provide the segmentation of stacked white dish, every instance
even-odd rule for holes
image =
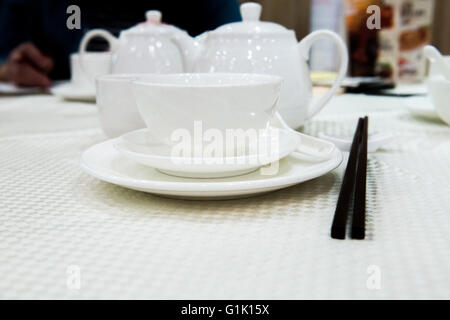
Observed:
[[[261,194],[284,188],[322,176],[339,166],[342,160],[342,156],[339,150],[335,149],[329,160],[317,162],[300,161],[293,156],[284,157],[280,162],[278,174],[270,176],[265,176],[256,171],[244,175],[225,178],[211,179],[180,178],[162,173],[156,169],[138,164],[122,155],[114,148],[113,141],[109,140],[85,150],[81,159],[82,166],[85,171],[98,179],[127,188],[159,195],[178,198],[214,200],[212,199],[226,199],[244,197]]]
[[[118,137],[96,145],[85,151],[81,160],[83,168],[92,175],[102,180],[130,188],[168,196],[196,198],[213,198],[246,196],[282,188],[323,175],[338,166],[342,159],[341,153],[331,143],[299,133],[289,128],[275,110],[282,81],[280,77],[267,75],[247,74],[194,74],[105,76],[98,79],[98,87],[102,88],[109,78],[131,90],[134,101],[127,102],[128,114],[136,107],[148,128],[130,131]]]
[[[96,98],[101,126],[108,137],[112,139],[90,148],[82,155],[82,166],[87,172],[100,179],[126,187],[158,194],[199,198],[243,196],[278,189],[323,175],[338,166],[342,159],[341,154],[332,143],[302,134],[291,129],[299,127],[322,108],[337,90],[346,72],[348,56],[345,44],[335,33],[325,30],[317,31],[297,42],[294,32],[274,23],[260,21],[261,7],[258,3],[246,3],[241,5],[242,22],[228,24],[194,38],[182,30],[161,22],[161,13],[155,10],[146,12],[147,22],[122,31],[118,39],[105,30],[92,30],[85,35],[80,46],[80,67],[86,72],[89,58],[86,48],[91,38],[101,36],[110,43],[111,58],[107,64],[111,73],[96,77]],[[332,87],[323,97],[313,97],[307,62],[310,48],[315,42],[324,38],[333,41],[337,46],[340,57],[338,76]]]

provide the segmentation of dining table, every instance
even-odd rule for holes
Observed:
[[[173,199],[128,189],[98,180],[84,172],[80,166],[80,156],[88,147],[108,139],[100,129],[96,103],[69,101],[47,94],[0,95],[0,298],[17,299],[450,299],[450,127],[439,120],[417,117],[409,112],[404,97],[360,94],[341,94],[333,98],[324,109],[301,128],[302,132],[314,136],[322,132],[329,136],[352,137],[359,117],[369,116],[369,133],[379,132],[392,134],[393,139],[377,151],[367,154],[366,238],[362,240],[338,240],[330,238],[330,230],[349,153],[344,152],[344,160],[338,168],[323,176],[288,188],[258,196],[232,200],[191,200]]]

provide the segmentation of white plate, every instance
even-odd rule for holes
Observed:
[[[281,159],[291,153],[300,145],[301,137],[298,133],[284,129],[274,128],[269,128],[266,134],[260,137],[251,145],[261,146],[255,150],[242,150],[243,155],[231,157],[188,157],[172,156],[173,147],[167,144],[155,142],[148,129],[142,129],[130,132],[123,135],[114,141],[114,145],[118,151],[128,158],[137,162],[157,169],[167,174],[181,177],[196,178],[215,178],[228,177],[245,174],[258,169],[263,166]]]
[[[182,178],[164,174],[155,169],[139,164],[121,155],[114,147],[114,140],[109,140],[90,147],[81,155],[81,166],[89,174],[101,180],[127,188],[170,197],[207,200],[245,197],[264,193],[288,187],[324,175],[339,166],[342,161],[342,154],[337,148],[333,151],[333,155],[330,159],[320,162],[311,162],[299,160],[291,156],[286,157],[279,162],[279,167],[275,175],[262,175],[260,170],[244,175],[226,178],[212,179],[202,179]]]
[[[0,94],[11,95],[33,94],[42,93],[40,92],[45,92],[45,90],[41,88],[37,87],[20,87],[12,83],[4,82],[0,82]]]
[[[391,89],[382,90],[383,92],[388,94],[405,95],[420,95],[427,94],[427,88],[425,84],[426,83],[406,84],[397,84],[395,88]]]
[[[437,114],[430,98],[427,96],[425,97],[414,97],[408,98],[404,100],[404,104],[408,109],[410,113],[418,117],[433,120],[439,120],[439,116]]]
[[[70,82],[67,82],[50,88],[50,92],[54,95],[62,98],[66,100],[80,101],[95,102],[96,95],[94,90],[89,89],[78,86]]]

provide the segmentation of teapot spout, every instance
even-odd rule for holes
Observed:
[[[184,64],[184,72],[193,72],[195,66],[195,62],[200,53],[202,49],[202,42],[198,41],[198,37],[196,38],[191,37],[188,33],[184,31],[180,31],[175,34],[173,38],[174,41],[178,47],[182,55]]]

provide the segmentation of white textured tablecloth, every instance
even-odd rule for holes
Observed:
[[[330,240],[330,229],[345,164],[333,172],[318,179],[266,195],[247,199],[224,201],[188,201],[167,199],[103,183],[82,172],[78,161],[82,150],[105,139],[98,127],[95,105],[60,101],[52,96],[0,97],[0,298],[249,298],[253,299],[344,298],[450,298],[450,126],[415,118],[404,109],[401,99],[347,95],[337,97],[303,130],[313,136],[322,131],[330,135],[352,135],[358,116],[369,114],[371,130],[392,132],[397,138],[384,149],[369,155],[367,191],[367,241]]]

